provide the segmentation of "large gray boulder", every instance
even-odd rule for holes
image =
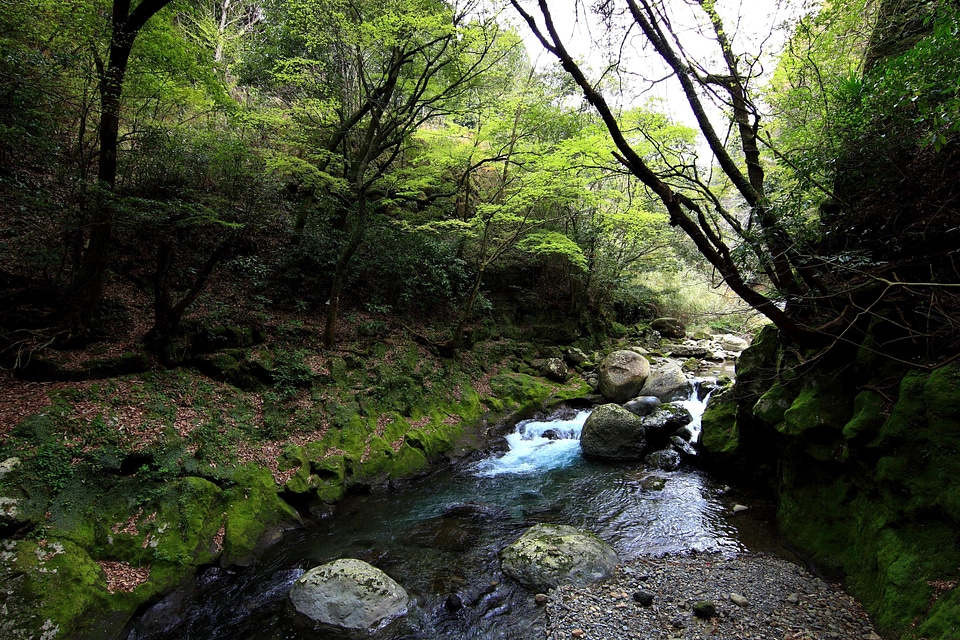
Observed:
[[[686,334],[686,329],[684,324],[679,320],[675,318],[663,317],[665,318],[659,318],[653,321],[650,326],[653,330],[658,331],[663,338],[680,339],[685,338]]]
[[[599,378],[599,391],[604,398],[611,402],[622,403],[634,396],[639,392],[650,373],[650,366],[646,358],[633,351],[627,350],[614,351],[604,358],[599,365],[597,371]]]
[[[296,610],[317,622],[347,630],[374,630],[406,612],[410,597],[403,588],[383,572],[367,563],[356,559],[341,559],[313,568],[296,580],[290,592],[290,598]]]
[[[681,367],[673,362],[669,362],[652,370],[640,392],[640,396],[655,396],[663,402],[669,402],[688,398],[692,390],[692,386],[685,376]]]
[[[644,395],[641,392],[641,395],[623,404],[623,408],[638,416],[643,417],[652,413],[662,405],[662,401],[656,396]]]
[[[618,562],[618,557],[612,548],[604,541],[592,534],[567,525],[537,524],[501,552],[501,566],[504,573],[532,590],[545,591],[566,582],[578,587],[610,577],[614,572]]]
[[[590,415],[585,422],[581,432],[580,441],[581,450],[585,456],[599,459],[619,461],[630,460],[641,460],[646,451],[645,429],[643,419],[620,406],[612,403],[599,406]]]

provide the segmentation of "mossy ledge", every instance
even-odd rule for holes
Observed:
[[[396,484],[477,449],[519,419],[591,391],[580,378],[560,385],[500,364],[494,372],[464,371],[453,364],[426,381],[408,356],[410,367],[377,365],[373,372],[361,363],[334,359],[327,374],[304,373],[298,387],[255,394],[181,370],[131,376],[53,394],[51,404],[18,424],[0,447],[0,496],[4,498],[0,532],[0,582],[4,583],[0,638],[119,638],[136,610],[177,588],[205,565],[242,565],[301,518],[295,507],[336,502],[346,491]],[[120,398],[145,412],[134,440]],[[379,384],[373,395],[355,391],[373,377]],[[255,447],[261,452],[260,460],[246,461]],[[184,425],[184,413],[195,417],[192,425]]]
[[[869,330],[864,339],[865,348],[836,346],[810,366],[799,361],[797,352],[781,346],[776,331],[768,327],[740,360],[736,387],[718,398],[704,416],[702,446],[715,471],[766,483],[777,501],[780,532],[823,573],[838,579],[864,604],[885,638],[948,640],[960,637],[960,414],[960,363],[932,368],[897,366],[889,359],[877,367],[876,341]]]

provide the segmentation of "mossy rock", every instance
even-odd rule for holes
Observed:
[[[255,465],[246,465],[235,470],[232,474],[232,479],[235,484],[224,492],[225,509],[223,547],[223,561],[229,564],[240,563],[256,550],[259,542],[270,527],[286,521],[299,521],[299,514],[278,496],[276,484],[269,470]]]
[[[857,394],[854,400],[854,415],[842,430],[844,440],[851,442],[870,439],[876,435],[884,421],[885,402],[879,393],[871,389],[865,389]]]
[[[702,430],[699,444],[708,457],[718,460],[726,459],[735,454],[739,447],[739,430],[737,424],[737,405],[731,392],[725,392],[713,396],[702,417]]]
[[[503,408],[509,409],[537,404],[550,395],[551,391],[541,378],[521,373],[505,373],[494,376],[489,382],[494,395],[502,404]]]
[[[88,622],[112,619],[115,611],[120,608],[107,591],[105,576],[101,568],[84,549],[67,540],[50,539],[46,540],[0,540],[0,582],[4,587],[0,593],[0,608],[4,612],[0,619],[0,638],[54,638],[68,636],[78,632]]]
[[[261,388],[265,383],[270,381],[270,374],[260,365],[249,360],[247,351],[240,349],[232,349],[208,356],[201,356],[193,360],[196,367],[205,375],[215,380],[226,382],[242,390],[251,391]]]
[[[853,407],[849,397],[827,386],[816,386],[803,389],[784,413],[782,426],[778,429],[786,435],[794,437],[802,436],[810,430],[822,427],[835,430],[840,434],[853,415]]]
[[[752,410],[754,416],[768,425],[776,425],[783,421],[786,410],[790,408],[796,398],[797,394],[786,385],[776,383],[758,399]]]

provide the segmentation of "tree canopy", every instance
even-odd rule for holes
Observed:
[[[687,265],[713,275],[802,346],[828,345],[860,327],[881,306],[924,308],[900,323],[912,340],[953,334],[956,276],[955,154],[958,127],[957,9],[949,2],[776,3],[786,20],[757,34],[725,3],[636,0],[575,3],[578,20],[589,22],[596,55],[581,60],[554,19],[569,6],[546,0],[338,0],[84,1],[70,5],[34,0],[2,6],[0,173],[6,250],[1,264],[8,310],[3,318],[6,354],[109,334],[105,288],[128,283],[153,311],[146,343],[166,362],[176,362],[185,317],[208,297],[210,279],[232,278],[235,296],[224,304],[259,308],[294,307],[326,318],[325,346],[334,347],[343,307],[402,314],[427,312],[448,335],[431,341],[453,352],[464,347],[471,328],[494,321],[492,313],[565,322],[585,331],[628,316],[651,301],[643,285],[646,271]],[[670,113],[641,89],[665,84],[687,103],[690,115]],[[523,42],[530,33],[556,62],[534,64]]]

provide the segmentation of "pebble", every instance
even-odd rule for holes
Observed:
[[[729,597],[730,601],[734,604],[740,607],[747,607],[749,604],[749,600],[741,594],[735,593],[731,593]]]
[[[882,640],[857,602],[838,588],[821,581],[803,568],[776,556],[764,554],[744,554],[736,556],[700,555],[635,559],[619,569],[611,579],[583,587],[561,586],[550,592],[550,601],[545,604],[545,637],[549,640],[567,640],[571,637],[610,640],[715,640],[720,639],[781,640],[785,638]],[[714,605],[715,614],[703,619],[694,615],[695,605],[704,600]],[[650,604],[646,605],[637,597],[642,593],[650,596]],[[620,606],[632,599],[637,605]],[[740,596],[745,604],[739,604],[733,596]]]

